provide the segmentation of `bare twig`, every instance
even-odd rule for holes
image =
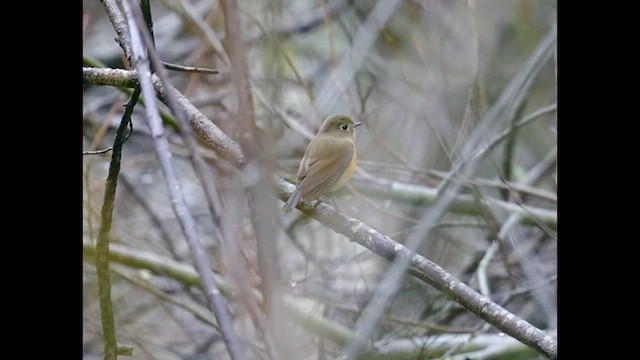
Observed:
[[[84,151],[83,150],[82,155],[95,155],[107,153],[113,149],[112,147],[108,147],[108,148],[100,150],[90,151]]]
[[[163,131],[162,124],[155,101],[148,101],[145,110],[148,123],[151,131],[155,149],[167,182],[171,202],[186,238],[193,256],[196,268],[201,278],[209,307],[213,311],[220,326],[221,335],[233,360],[243,359],[243,352],[233,326],[230,314],[213,277],[209,260],[201,244],[194,220],[189,211],[181,190],[171,159],[168,143]],[[140,10],[132,0],[128,0],[123,3],[128,24],[130,28],[130,33],[135,66],[141,88],[146,99],[153,99],[155,95],[146,49],[153,48],[148,40],[146,48],[143,42],[144,24]],[[181,116],[178,109],[177,117]],[[156,66],[157,71],[161,67]]]
[[[539,117],[555,111],[556,111],[558,104],[554,103],[539,109],[528,115],[524,117],[519,121],[514,123],[509,127],[493,138],[477,152],[474,156],[482,157],[483,156],[493,149],[511,134],[516,130],[528,124]]]
[[[189,1],[176,2],[168,1],[163,2],[171,8],[173,8],[178,15],[180,15],[185,24],[191,28],[195,32],[203,36],[211,47],[220,57],[226,65],[231,65],[229,57],[220,40],[209,24],[204,20],[202,18],[199,10],[194,8]]]
[[[191,265],[151,253],[121,245],[115,244],[110,249],[109,258],[112,263],[122,264],[135,269],[146,269],[153,273],[175,279],[188,286],[201,286],[201,280],[198,274]],[[354,335],[349,329],[323,317],[312,311],[315,303],[306,298],[295,296],[284,296],[283,300],[291,314],[294,322],[310,332],[341,346],[347,344]],[[409,342],[420,344],[421,339],[408,339],[389,342],[387,340],[373,345],[370,349],[373,358],[387,359],[391,358],[396,359],[409,350],[415,351],[416,346],[407,346]],[[435,341],[433,349],[447,348],[454,344],[461,343],[460,334],[452,335],[443,334],[429,337]],[[490,337],[496,340],[501,339],[504,344],[511,343],[510,338],[504,336],[480,334],[476,338],[476,343],[467,344],[472,347],[477,345],[483,347],[484,341]],[[231,298],[236,289],[221,277],[214,274],[222,292],[225,296]],[[86,259],[90,261],[95,259],[95,247],[86,239],[83,243],[83,252]],[[412,357],[408,355],[407,359],[416,359],[415,353]],[[256,292],[258,299],[261,295]],[[196,311],[195,316],[200,316]]]
[[[96,245],[96,270],[98,278],[98,287],[101,319],[104,342],[104,360],[116,360],[118,355],[128,353],[119,350],[115,333],[115,325],[111,300],[111,288],[109,258],[109,251],[110,233],[112,225],[114,203],[120,169],[120,162],[122,154],[122,147],[125,137],[125,131],[131,120],[130,117],[141,90],[137,87],[133,92],[116,133],[108,175],[105,185],[104,199],[101,211],[101,218]]]
[[[391,199],[416,206],[424,206],[433,204],[440,195],[439,189],[435,188],[396,181],[381,179],[374,179],[362,180],[354,179],[353,184],[361,193],[371,196],[380,197],[386,199]],[[518,213],[522,215],[520,219],[522,224],[531,225],[536,225],[540,222],[553,229],[557,227],[557,211],[522,204],[522,205],[496,199],[485,199],[485,206],[495,210],[510,213]],[[481,214],[481,207],[471,195],[461,194],[455,197],[448,211],[456,213],[474,215]]]
[[[549,151],[537,164],[532,167],[522,179],[521,182],[525,184],[532,184],[547,171],[552,164],[556,161],[557,153],[557,143]]]
[[[116,42],[119,44],[127,58],[130,61],[132,55],[131,50],[131,46],[127,28],[126,23],[117,5],[115,0],[101,0],[112,25],[117,35]]]
[[[181,110],[186,116],[192,129],[206,145],[213,149],[222,157],[237,166],[241,165],[245,161],[243,152],[239,144],[228,136],[209,119],[204,115],[185,97],[171,85],[164,86],[157,75],[152,75],[152,81],[158,95],[163,102],[168,103],[169,90],[174,95]],[[137,83],[136,76],[136,72],[132,71],[117,69],[107,69],[83,67],[83,79],[91,83],[99,85],[106,85],[122,87],[134,87]]]
[[[169,63],[163,61],[162,63],[166,69],[178,71],[198,73],[209,74],[218,74],[219,70],[215,69],[203,68],[199,67],[187,66]]]
[[[111,248],[109,254],[110,261],[138,269],[146,269],[154,273],[177,280],[186,285],[203,287],[200,276],[191,265],[158,255],[154,253],[142,251],[121,245],[114,244]],[[340,345],[346,344],[354,335],[346,328],[317,314],[312,314],[310,310],[314,307],[314,302],[310,304],[310,299],[293,296],[283,296],[282,299],[292,318],[296,323],[314,333],[324,337]],[[221,291],[226,298],[232,299],[237,292],[237,288],[220,276],[214,274]],[[86,239],[83,243],[83,254],[89,260],[95,260],[96,252],[95,247]],[[258,300],[262,300],[262,294],[256,291],[252,291]]]
[[[385,1],[377,2],[373,9],[357,32],[353,40],[354,46],[350,55],[343,58],[339,66],[331,75],[321,87],[315,100],[315,110],[323,113],[338,107],[342,102],[340,100],[346,91],[346,87],[351,81],[367,56],[377,37],[386,22],[401,2],[400,0]]]
[[[523,195],[536,197],[553,202],[557,202],[557,195],[550,191],[533,187],[529,185],[530,182],[525,183],[525,181],[515,182],[496,180],[492,180],[480,178],[472,178],[465,181],[470,185],[476,187],[492,187],[500,189],[507,189],[513,192]],[[446,177],[446,173],[438,171],[433,171],[431,172],[434,176],[442,178]],[[555,145],[552,151],[557,148]]]
[[[553,359],[557,358],[557,345],[552,337],[488,299],[457,279],[435,263],[411,251],[403,245],[354,218],[349,217],[339,212],[329,205],[321,201],[314,208],[304,202],[297,208],[335,231],[344,235],[378,255],[388,260],[392,261],[397,258],[409,259],[409,273],[440,291],[468,310],[505,333],[532,347],[546,356]],[[294,191],[294,186],[279,178],[276,178],[276,189],[279,199],[286,200]]]
[[[334,0],[332,1],[323,2],[321,7],[317,9],[308,17],[276,29],[267,30],[272,36],[281,37],[286,37],[293,35],[312,31],[316,27],[326,22],[328,18],[334,17],[344,10],[349,3],[347,0]],[[264,31],[251,37],[246,41],[251,43],[261,40],[263,36],[268,34]]]

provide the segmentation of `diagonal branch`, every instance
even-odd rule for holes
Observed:
[[[409,273],[415,277],[429,284],[446,295],[465,308],[506,334],[535,349],[546,356],[553,359],[557,358],[557,344],[549,335],[490,300],[459,280],[435,263],[411,251],[407,247],[367,225],[357,219],[346,216],[325,203],[321,202],[313,208],[303,203],[297,208],[337,232],[344,235],[378,255],[390,261],[400,258],[409,259]],[[279,178],[275,178],[277,196],[284,201],[293,193],[294,187],[287,182]]]
[[[233,360],[243,359],[242,352],[238,337],[234,330],[232,320],[225,301],[218,288],[212,272],[208,257],[201,244],[195,222],[188,208],[180,187],[175,170],[171,162],[171,156],[168,143],[163,130],[162,121],[155,101],[148,101],[145,108],[146,116],[157,155],[166,180],[171,202],[191,251],[195,267],[202,280],[205,297],[210,308],[215,315],[219,323],[222,337]],[[138,28],[133,12],[136,4],[131,4],[132,1],[124,1],[123,3],[130,30],[133,60],[142,92],[147,100],[155,99],[155,92],[151,76],[149,62],[140,31],[144,31],[144,28]]]
[[[168,103],[168,98],[171,94],[175,97],[178,107],[185,115],[194,133],[209,147],[214,150],[223,158],[229,161],[236,166],[243,164],[245,160],[245,156],[239,144],[228,136],[209,119],[196,108],[188,99],[172,86],[168,84],[164,85],[157,75],[153,75],[152,80],[157,95],[165,104]],[[135,71],[87,67],[83,67],[83,80],[98,85],[105,85],[132,88],[136,86],[137,82],[137,76]]]

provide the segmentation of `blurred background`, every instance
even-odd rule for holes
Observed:
[[[556,145],[556,66],[555,43],[556,1],[534,0],[370,1],[243,1],[238,3],[241,34],[237,34],[246,48],[256,124],[260,141],[254,140],[267,171],[295,183],[296,170],[309,140],[327,115],[342,114],[365,123],[357,129],[358,171],[348,186],[324,200],[399,242],[407,241],[429,212],[432,200],[419,197],[442,186],[445,177],[460,185],[457,196],[470,206],[450,206],[421,241],[417,251],[478,291],[540,329],[553,332],[557,326]],[[248,166],[237,173],[202,143],[202,152],[215,175],[228,242],[238,249],[232,252],[216,238],[207,202],[177,129],[166,124],[173,159],[183,191],[215,273],[231,285],[259,290],[265,285],[257,241],[268,241],[275,251],[270,266],[277,274],[277,283],[268,285],[281,295],[281,334],[270,334],[260,325],[265,315],[252,313],[251,301],[238,296],[227,298],[237,331],[250,350],[250,358],[274,359],[269,342],[291,359],[336,359],[345,343],[336,329],[352,329],[391,263],[296,210],[286,215],[281,210],[283,203],[266,190],[258,197],[248,194],[253,178],[265,175]],[[173,273],[160,274],[134,262],[123,261],[112,265],[112,297],[118,342],[134,346],[134,359],[225,359],[229,357],[201,291]],[[499,332],[428,285],[407,275],[378,323],[369,350],[359,358],[420,359],[454,358],[503,359],[538,359],[538,353]],[[193,105],[232,138],[244,145],[236,118],[238,103],[227,53],[232,37],[225,35],[225,16],[217,0],[160,0],[151,2],[156,48],[165,62],[221,70],[217,76],[171,71],[169,80]],[[153,255],[158,262],[192,264],[190,252],[174,212],[141,105],[133,113],[133,131],[124,146],[110,242],[125,256]],[[85,83],[83,95],[83,150],[97,150],[111,147],[128,95],[119,88]],[[85,65],[128,69],[102,2],[83,0],[83,50]],[[83,156],[83,236],[86,245],[95,243],[111,153]],[[102,359],[103,346],[95,266],[86,254],[83,269],[83,358]],[[464,176],[449,176],[459,162],[474,163],[474,169]],[[309,323],[315,315],[326,321],[322,330]],[[390,184],[413,185],[404,189]]]

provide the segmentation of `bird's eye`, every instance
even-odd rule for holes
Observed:
[[[341,127],[341,129],[346,131],[347,129],[348,131],[349,125],[347,124],[342,124]]]

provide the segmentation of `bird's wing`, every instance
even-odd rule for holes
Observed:
[[[314,200],[324,193],[330,191],[335,183],[338,181],[351,162],[354,152],[354,145],[351,140],[342,138],[336,139],[325,138],[322,142],[322,148],[318,147],[318,138],[315,138],[308,146],[305,156],[305,160],[300,166],[298,174],[299,182],[298,186],[301,188],[302,197],[308,201]]]

